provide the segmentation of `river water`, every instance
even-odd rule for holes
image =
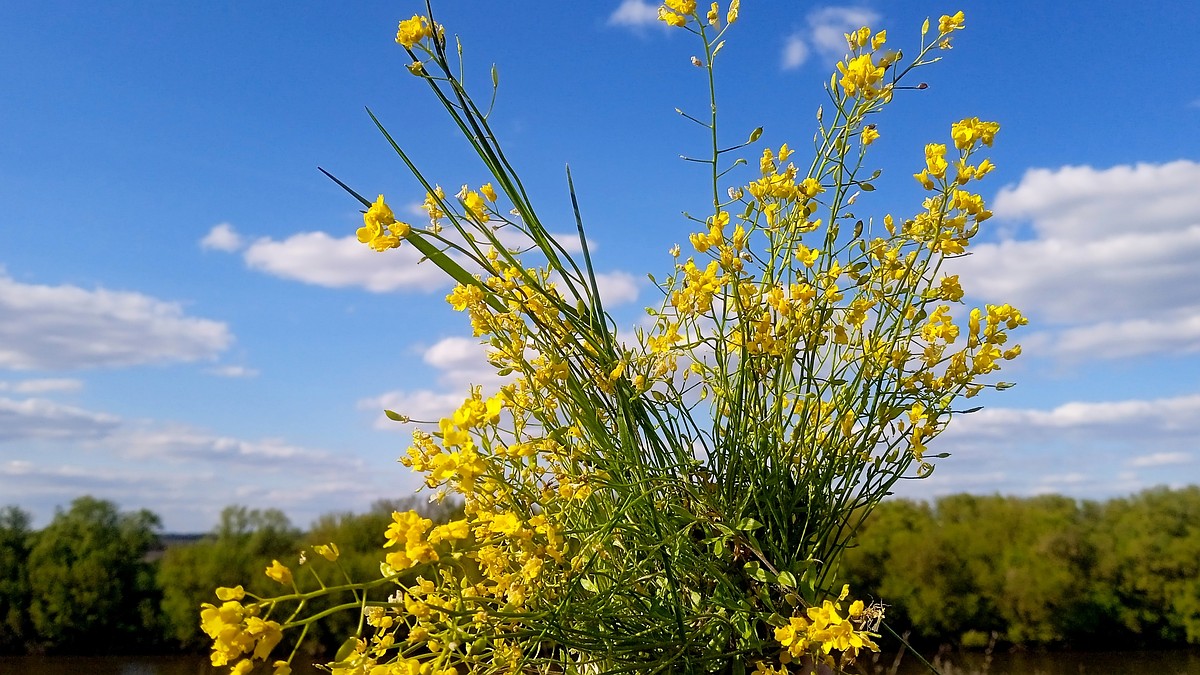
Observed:
[[[981,654],[956,655],[940,663],[942,675],[1200,675],[1200,650],[1180,651],[1127,652],[1009,653],[996,654],[988,658]],[[0,675],[215,675],[229,673],[227,668],[212,668],[204,656],[114,657],[0,657]],[[930,672],[911,658],[902,661],[894,671],[892,659],[880,659],[875,663],[862,663],[862,672],[871,675],[919,675]],[[315,668],[295,667],[295,675],[317,675],[324,672]]]

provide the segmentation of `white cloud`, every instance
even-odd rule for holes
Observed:
[[[438,371],[435,381],[445,391],[437,392],[426,388],[404,391],[392,391],[358,401],[358,408],[378,414],[373,423],[375,428],[392,431],[406,431],[407,427],[387,418],[382,411],[387,409],[423,422],[436,422],[459,407],[468,394],[468,386],[481,386],[486,393],[494,392],[508,379],[498,375],[495,368],[487,362],[487,348],[478,339],[454,336],[440,340],[424,350],[421,356],[424,362]]]
[[[322,450],[295,445],[278,438],[251,440],[219,435],[185,426],[156,424],[148,426],[126,426],[109,444],[115,453],[125,458],[157,464],[162,462],[204,464],[214,470],[251,476],[256,473],[285,471],[290,472],[323,471],[328,475],[345,471],[360,471],[366,467],[361,460]]]
[[[786,40],[782,56],[782,68],[786,70],[799,68],[807,60],[809,53],[809,49],[804,40],[803,36],[800,33],[789,36]]]
[[[169,531],[200,531],[212,527],[222,506],[244,504],[261,508],[283,508],[294,518],[312,518],[331,509],[365,509],[373,500],[417,487],[418,480],[400,466],[393,474],[368,467],[365,461],[346,451],[307,447],[276,438],[241,439],[187,426],[150,421],[134,422],[41,400],[15,401],[0,398],[0,441],[18,441],[6,445],[0,465],[0,495],[32,511],[43,523],[54,509],[84,494],[112,500],[126,508],[148,507],[161,514]]]
[[[1133,467],[1153,467],[1178,465],[1190,463],[1193,459],[1193,454],[1186,452],[1160,452],[1136,457],[1129,461],[1129,465]]]
[[[106,414],[92,412],[40,398],[20,399],[0,398],[0,442],[31,440],[62,439],[76,440],[102,438],[112,433],[119,424],[118,418]]]
[[[408,425],[391,420],[383,414],[382,410],[389,410],[408,417],[419,423],[429,423],[434,425],[443,417],[447,416],[461,405],[467,396],[466,390],[456,393],[440,393],[425,389],[411,391],[393,391],[359,401],[358,408],[377,414],[373,423],[374,428],[389,431],[409,431]]]
[[[216,250],[226,252],[234,252],[243,247],[243,239],[229,223],[222,223],[213,227],[209,232],[200,242],[201,248],[207,250]]]
[[[76,392],[82,390],[83,382],[79,380],[70,378],[40,378],[10,382],[0,381],[0,391],[7,391],[19,394],[39,394],[61,392]]]
[[[1001,408],[986,408],[978,412],[958,418],[951,424],[946,436],[957,440],[969,438],[999,440],[1016,436],[1029,437],[1050,432],[1071,431],[1098,438],[1111,437],[1116,434],[1132,437],[1141,436],[1147,439],[1166,434],[1184,434],[1200,439],[1200,394],[1152,400],[1131,400],[1107,402],[1069,402],[1048,410]]]
[[[332,288],[360,288],[377,293],[401,291],[417,291],[428,292],[446,288],[451,282],[447,274],[426,259],[411,245],[406,244],[397,249],[380,252],[373,251],[352,236],[335,238],[323,232],[308,232],[293,235],[283,240],[261,238],[252,243],[242,254],[248,267],[282,278]],[[605,300],[615,306],[635,300],[637,296],[637,281],[627,273],[617,271],[597,274],[597,283]],[[521,250],[530,246],[531,240],[517,229],[508,227],[498,230],[498,238],[503,245],[511,249]],[[582,251],[578,236],[568,233],[549,233],[568,254]],[[459,263],[471,270],[469,261],[456,257]],[[446,233],[450,239],[462,241],[461,235]],[[535,260],[539,255],[532,252],[526,256],[529,261]],[[588,240],[589,250],[596,251],[595,242]]]
[[[827,7],[815,10],[808,15],[807,20],[811,31],[810,38],[816,49],[829,59],[839,59],[849,51],[845,38],[845,34],[878,22],[881,17],[878,13],[864,7]]]
[[[486,347],[477,339],[461,337],[450,337],[439,341],[424,351],[423,360],[427,363],[442,370],[451,370],[474,369],[486,365]]]
[[[615,271],[604,273],[596,273],[596,280],[597,288],[605,308],[618,306],[636,301],[638,296],[638,286],[636,278],[631,274],[620,271]]]
[[[250,378],[257,377],[260,372],[256,369],[235,365],[225,365],[210,369],[206,372],[220,377],[233,378]]]
[[[993,302],[1010,302],[1030,316],[1042,332],[1021,338],[1032,350],[1073,358],[1117,358],[1150,354],[1176,354],[1200,351],[1200,281],[1195,272],[1200,249],[1200,163],[1183,160],[1162,164],[1139,164],[1100,169],[1084,166],[1028,170],[1017,184],[1003,188],[994,201],[995,220],[1029,224],[1029,236],[1002,235],[999,242],[975,245],[972,255],[949,263],[968,280],[967,294]]]
[[[637,301],[639,291],[637,278],[626,272],[617,270],[610,272],[596,272],[596,286],[604,307],[606,311],[614,307]],[[561,276],[556,274],[550,278],[561,290],[564,286]]]
[[[930,452],[950,452],[952,457],[939,461],[931,479],[901,482],[896,491],[905,496],[926,497],[970,490],[974,492],[996,491],[1012,494],[1059,493],[1088,498],[1105,498],[1158,485],[1200,482],[1200,473],[1194,467],[1195,450],[1200,446],[1200,394],[1157,399],[1108,401],[1073,401],[1049,409],[989,408],[953,419],[947,431],[930,444]]]
[[[421,254],[409,245],[381,253],[372,250],[352,237],[334,238],[323,232],[308,232],[293,235],[281,241],[265,238],[257,239],[243,253],[247,266],[278,277],[331,288],[359,287],[377,293],[404,290],[428,291],[447,286],[449,278],[431,262],[421,262]]]
[[[643,28],[660,24],[666,28],[666,24],[658,21],[658,8],[661,3],[652,3],[645,0],[623,0],[609,17],[608,21],[609,25],[623,26],[635,28]]]
[[[849,51],[844,35],[863,26],[877,23],[881,17],[878,13],[864,7],[824,7],[811,12],[806,16],[807,28],[796,32],[786,38],[781,58],[782,67],[786,70],[800,67],[814,50],[825,60],[831,62],[841,59]]]
[[[181,305],[137,293],[101,289],[89,290],[69,285],[50,286],[19,283],[0,271],[0,368],[19,370],[64,370],[92,367],[109,367],[196,360],[213,358],[232,343],[233,337],[225,323],[186,316]]]

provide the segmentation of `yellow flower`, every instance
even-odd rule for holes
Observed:
[[[960,301],[963,297],[964,293],[959,281],[958,275],[948,275],[943,277],[938,288],[939,296],[943,299],[954,302]]]
[[[333,543],[326,545],[313,545],[313,551],[330,561],[336,561],[339,556],[339,552],[338,547]]]
[[[788,625],[776,628],[774,638],[782,645],[791,657],[799,657],[804,653],[810,643],[808,637],[809,623],[802,617],[791,617]]]
[[[929,176],[929,171],[926,169],[913,175],[916,180],[921,184],[924,189],[929,190],[935,190],[935,184]]]
[[[493,203],[497,201],[497,193],[490,182],[481,186],[480,191],[487,200],[493,202]]]
[[[367,244],[376,251],[382,251],[400,246],[400,237],[406,236],[411,228],[408,224],[396,221],[392,210],[384,201],[383,195],[379,195],[377,199],[364,214],[364,226],[358,229],[356,233],[358,241]]]
[[[415,15],[410,19],[399,22],[396,38],[396,42],[400,44],[406,48],[410,48],[425,38],[432,35],[429,22],[427,18],[419,15]]]
[[[951,135],[955,143],[955,147],[961,150],[972,147],[978,141],[991,148],[995,135],[999,129],[999,123],[982,121],[977,117],[971,117],[952,124]]]
[[[964,11],[959,11],[953,15],[943,15],[939,21],[939,30],[942,35],[964,28]]]
[[[880,135],[875,125],[868,125],[861,133],[861,141],[864,146],[868,146],[880,137]]]
[[[282,564],[277,560],[273,560],[272,564],[266,568],[265,575],[275,581],[282,584],[287,585],[292,583],[293,577],[290,569]]]
[[[726,19],[728,24],[732,24],[736,22],[739,16],[740,4],[740,0],[731,0]]]
[[[821,254],[822,250],[818,248],[809,248],[802,244],[797,244],[795,256],[796,261],[801,263],[806,267],[810,268],[814,265]]]
[[[662,21],[673,27],[681,27],[686,26],[687,22],[686,17],[675,13],[669,10],[665,7],[660,7],[658,10],[658,20]]]
[[[220,587],[216,589],[217,598],[223,601],[241,601],[245,596],[245,592],[242,586],[239,585],[232,588],[224,587]]]
[[[945,144],[926,144],[925,151],[928,175],[940,179],[944,178],[948,164],[945,158],[946,148]]]
[[[280,660],[273,663],[273,669],[274,667],[273,675],[291,675],[292,671],[288,662]]]
[[[872,59],[871,54],[863,54],[846,62],[838,62],[837,67],[842,76],[840,83],[848,96],[861,96],[868,99],[874,98],[880,91],[875,85],[883,79],[885,68],[876,65]]]
[[[872,50],[878,50],[886,41],[886,30],[880,30],[874,37],[871,41]]]
[[[522,524],[518,517],[514,514],[510,513],[503,513],[495,516],[488,525],[489,530],[500,535],[510,536],[521,530]]]
[[[719,6],[717,2],[713,2],[707,14],[706,18],[709,24],[715,28],[719,26]]]
[[[696,6],[696,0],[664,0],[664,5],[671,10],[679,14],[685,15],[689,15],[695,12]]]
[[[444,190],[440,186],[436,186],[433,193],[427,193],[423,202],[422,207],[430,217],[431,222],[435,222],[446,215],[439,207],[439,201],[445,198]]]
[[[429,535],[428,540],[431,544],[441,543],[440,541],[466,539],[470,534],[470,530],[469,523],[465,520],[456,520],[433,528]]]
[[[462,197],[467,217],[476,222],[482,224],[487,222],[488,218],[485,201],[479,193],[474,191],[465,191]]]

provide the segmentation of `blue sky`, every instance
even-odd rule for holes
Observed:
[[[395,461],[407,445],[404,429],[380,419],[384,404],[428,416],[459,402],[469,382],[492,382],[464,319],[444,305],[447,284],[403,249],[379,256],[353,241],[358,205],[316,170],[322,165],[366,195],[382,193],[403,212],[423,196],[373,127],[363,108],[373,109],[431,178],[451,189],[486,179],[392,41],[396,23],[424,5],[415,2],[95,3],[49,1],[0,6],[0,290],[0,500],[34,512],[38,526],[77,495],[90,494],[161,513],[168,530],[206,530],[228,503],[281,507],[300,525],[329,510],[362,510],[377,498],[408,495],[418,482]],[[899,97],[882,120],[874,160],[885,173],[864,209],[879,215],[916,209],[920,191],[909,175],[921,166],[924,143],[946,140],[950,123],[967,115],[997,120],[1002,127],[991,156],[999,168],[982,187],[996,214],[962,271],[971,302],[1013,302],[1031,318],[1022,359],[1003,374],[1020,386],[982,399],[985,411],[959,419],[934,447],[954,453],[929,480],[905,483],[901,493],[918,498],[959,491],[1110,497],[1155,485],[1200,483],[1200,79],[1193,75],[1200,10],[1190,3],[1146,2],[1049,3],[1022,0],[1008,3],[862,2],[848,4],[746,3],[718,66],[723,132],[733,145],[761,125],[764,143],[806,149],[842,31],[865,23],[888,30],[889,43],[913,51],[922,18],[965,9],[968,27],[946,59],[918,76],[931,87]],[[493,123],[546,221],[572,227],[563,166],[570,163],[609,306],[630,327],[655,294],[645,275],[669,270],[668,248],[688,237],[682,210],[703,211],[705,176],[677,156],[704,149],[704,137],[673,110],[702,111],[706,94],[691,35],[659,26],[646,2],[438,3],[438,19],[465,43],[468,84],[486,98],[493,61],[501,77]]]

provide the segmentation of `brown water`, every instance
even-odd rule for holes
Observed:
[[[228,675],[229,667],[213,668],[206,656],[153,656],[85,657],[45,656],[9,657],[0,656],[0,675]],[[297,667],[292,671],[297,675],[328,675],[328,672],[306,667]]]
[[[1200,650],[1186,651],[1055,653],[1043,654],[1031,653],[996,654],[989,660],[982,654],[955,655],[939,663],[942,675],[1200,675]],[[203,656],[115,657],[0,657],[0,675],[225,675],[229,668],[214,669]],[[877,664],[863,663],[862,672],[872,675],[888,675],[893,672],[891,659],[881,659]],[[929,672],[913,659],[904,659],[895,675],[921,675]],[[316,675],[323,672],[314,668],[296,667],[295,675]]]
[[[941,675],[1200,675],[1200,650],[1173,650],[1169,651],[1082,652],[1032,653],[1028,652],[998,653],[990,656],[980,653],[955,654],[932,660]],[[871,675],[926,675],[931,671],[912,657],[902,659],[897,669],[892,658],[880,659],[875,664],[863,664],[862,672]]]

